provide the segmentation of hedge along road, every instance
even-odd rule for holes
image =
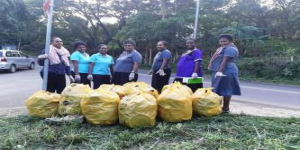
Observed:
[[[37,91],[41,90],[42,84],[42,80],[39,75],[40,68],[37,68],[33,70],[21,70],[17,72],[12,74],[10,73],[0,72],[0,115],[7,112],[11,110],[25,110],[25,100],[31,95]],[[277,85],[272,85],[252,83],[241,82],[242,96],[233,96],[234,101],[243,101],[249,103],[254,103],[272,105],[278,107],[293,109],[300,109],[300,87],[281,86]],[[139,77],[139,81],[145,82],[149,84],[151,83],[151,76],[146,74],[146,71],[140,71]],[[204,87],[210,87],[210,79],[204,79]],[[174,80],[173,76],[170,81]]]

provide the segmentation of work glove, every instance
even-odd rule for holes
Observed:
[[[216,77],[220,77],[227,76],[225,75],[221,72],[217,72],[215,75],[215,79]]]
[[[76,83],[80,83],[81,79],[81,76],[79,75],[75,75],[75,81]]]
[[[40,55],[39,54],[38,59],[47,59],[48,57],[48,55],[46,54],[42,54],[44,55]]]
[[[157,71],[156,74],[159,74],[161,76],[165,76],[166,74],[163,69],[161,69]]]
[[[93,75],[89,74],[87,77],[87,78],[89,81],[93,81]]]
[[[148,73],[148,75],[152,75],[153,71],[154,70],[150,70]]]
[[[191,77],[194,78],[198,78],[198,74],[197,73],[193,73]]]
[[[74,83],[75,81],[75,79],[71,76],[69,76],[70,82],[70,83]]]
[[[129,76],[129,81],[132,81],[134,78],[135,77],[135,73],[133,72],[131,72]]]

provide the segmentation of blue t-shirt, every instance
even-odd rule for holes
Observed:
[[[235,63],[235,60],[238,56],[238,52],[237,48],[233,47],[227,47],[223,48],[218,57],[213,60],[209,69],[212,71],[218,71],[220,67],[224,57],[225,56],[231,57],[230,58],[227,63],[226,66],[223,71],[225,73],[238,73],[238,69]]]
[[[76,52],[72,53],[71,57],[70,57],[72,61],[77,61],[78,63],[78,72],[81,73],[88,73],[89,65],[89,60],[90,56],[86,53],[82,53],[78,51],[74,51]],[[73,70],[74,72],[74,67]]]
[[[90,62],[94,63],[94,68],[93,66],[92,74],[99,75],[111,75],[110,66],[114,64],[114,62],[113,58],[109,55],[102,55],[99,53],[95,54],[90,57]]]
[[[141,55],[138,51],[134,50],[129,53],[125,52],[122,53],[116,61],[115,70],[115,72],[123,72],[130,73],[132,71],[134,63],[138,63],[140,64],[142,60],[142,56]]]
[[[163,64],[163,60],[165,59],[170,60],[172,57],[172,55],[170,51],[166,49],[165,50],[158,52],[154,58],[153,65],[152,64],[152,69],[156,70],[160,69],[161,65]],[[167,64],[166,65],[164,69],[170,68],[170,62]]]

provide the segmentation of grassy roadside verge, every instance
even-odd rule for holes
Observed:
[[[0,149],[93,149],[177,149],[268,149],[300,149],[300,119],[291,118],[287,119],[275,118],[256,117],[239,115],[224,115],[210,118],[202,118],[196,117],[191,121],[180,123],[170,123],[158,122],[156,126],[152,128],[129,129],[120,125],[110,126],[95,126],[88,124],[66,124],[58,126],[45,124],[41,119],[32,118],[28,116],[19,116],[11,118],[0,117]]]

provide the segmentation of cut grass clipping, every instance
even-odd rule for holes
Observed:
[[[180,123],[167,123],[159,121],[155,127],[151,128],[130,129],[120,125],[110,126],[96,126],[85,123],[83,124],[74,124],[52,125],[46,124],[43,120],[29,117],[30,116],[20,116],[12,118],[0,117],[0,149],[98,149],[159,149],[163,150],[174,149],[246,149],[287,149],[296,150],[300,149],[300,119],[290,118],[291,119],[273,118],[257,117],[238,115],[224,115],[220,116],[207,118],[200,118],[196,117],[191,121]]]

